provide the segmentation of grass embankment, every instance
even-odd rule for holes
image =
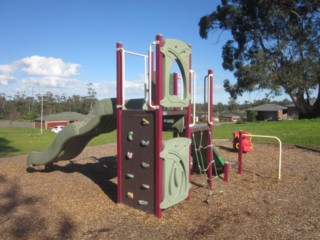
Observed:
[[[273,122],[260,122],[240,124],[229,124],[213,127],[213,139],[232,139],[233,137],[232,133],[239,130],[248,131],[252,134],[263,135],[270,135],[279,137],[284,144],[293,144],[316,148],[320,149],[320,119],[316,119],[312,120],[281,121]],[[31,151],[42,151],[49,147],[56,137],[56,134],[50,132],[50,130],[46,130],[40,135],[40,129],[16,127],[4,127],[0,129],[0,157],[11,156],[25,154]],[[98,145],[112,143],[116,143],[116,132],[114,131],[108,134],[104,134],[97,137],[90,141],[89,145]],[[252,142],[275,142],[275,139],[266,139],[254,138]]]
[[[247,131],[255,135],[264,135],[275,136],[281,139],[282,143],[287,144],[292,144],[318,148],[320,149],[320,119],[314,119],[310,120],[301,120],[287,121],[265,122],[256,122],[241,124],[229,124],[213,127],[213,139],[233,139],[233,132],[242,130],[243,131]],[[273,139],[259,138],[253,138],[253,142],[277,142]]]

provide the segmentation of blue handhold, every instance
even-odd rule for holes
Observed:
[[[127,137],[129,141],[132,141],[133,139],[133,131],[129,131],[128,134],[128,136]]]
[[[148,202],[144,200],[138,200],[138,204],[141,205],[148,205]]]
[[[142,146],[148,146],[150,143],[150,141],[148,140],[142,140],[141,143]]]

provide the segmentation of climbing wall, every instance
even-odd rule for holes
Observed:
[[[154,112],[150,111],[136,110],[124,110],[122,117],[122,153],[123,159],[121,159],[122,163],[122,189],[123,203],[146,212],[154,213],[155,206],[155,165],[154,161],[155,143]]]

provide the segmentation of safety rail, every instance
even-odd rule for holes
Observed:
[[[160,43],[158,42],[160,41],[153,41],[149,46],[149,52],[148,54],[149,58],[149,62],[148,71],[149,69],[148,80],[149,85],[148,88],[148,106],[152,109],[159,109],[159,106],[155,105],[152,104],[152,70],[152,46]]]
[[[125,81],[126,77],[125,68],[126,70],[125,59],[125,55],[127,54],[145,58],[144,59],[144,86],[145,90],[144,93],[144,97],[150,108],[154,109],[158,109],[160,107],[158,106],[152,105],[152,45],[158,44],[158,41],[155,41],[150,44],[148,55],[146,55],[130,51],[128,51],[123,48],[121,48],[117,49],[121,51],[122,59],[122,67],[121,71],[122,77],[122,81]],[[125,86],[126,85],[122,84],[122,90],[121,88],[122,96],[122,101],[121,105],[117,105],[117,108],[124,108],[126,99],[125,94]]]
[[[193,127],[196,123],[196,72],[192,70],[188,71],[190,72],[192,80],[192,96],[193,104],[192,119],[192,123],[188,126]]]
[[[204,105],[207,99],[207,120],[209,125],[212,125],[213,123],[211,117],[212,99],[212,86],[213,74],[209,72],[211,71],[209,69],[208,76],[207,74],[204,78]],[[208,87],[206,86],[208,85]],[[208,84],[207,83],[208,81]]]
[[[279,143],[279,154],[278,171],[278,180],[282,179],[281,178],[281,174],[282,160],[282,143],[280,139],[278,137],[274,136],[260,135],[246,134],[242,134],[242,136],[252,137],[269,138],[276,139]],[[240,148],[239,146],[239,150],[240,152],[242,151],[242,147]],[[240,142],[241,140],[242,142],[242,138],[240,138]],[[240,135],[238,136],[240,137]]]

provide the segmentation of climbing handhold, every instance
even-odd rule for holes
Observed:
[[[142,125],[149,125],[150,123],[147,119],[143,118],[141,122]]]
[[[142,184],[141,187],[144,189],[150,189],[150,185],[146,184]]]
[[[127,197],[131,199],[135,198],[134,197],[134,194],[131,192],[127,192]]]
[[[133,153],[131,152],[127,152],[126,156],[127,156],[128,159],[132,159],[133,155]]]
[[[143,162],[142,161],[141,165],[143,168],[147,168],[151,165],[149,163]]]
[[[134,175],[132,174],[128,174],[130,173],[126,174],[126,178],[131,179],[135,178],[134,177]]]
[[[148,205],[148,202],[144,200],[139,200],[138,203],[140,205]]]
[[[148,146],[150,143],[150,141],[148,140],[142,140],[141,143],[142,146]]]
[[[127,137],[129,141],[132,141],[133,139],[133,131],[129,131],[128,136]]]

